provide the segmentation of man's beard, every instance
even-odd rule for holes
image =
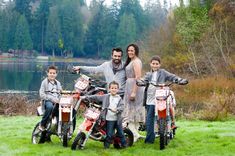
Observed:
[[[112,62],[117,65],[121,63],[121,60],[115,59],[113,59]]]

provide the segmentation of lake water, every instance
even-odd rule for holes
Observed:
[[[71,63],[71,62],[67,63],[63,62],[36,62],[28,60],[20,61],[21,60],[15,61],[4,61],[4,62],[0,60],[0,92],[1,94],[6,93],[16,93],[33,94],[37,94],[38,96],[38,91],[40,87],[41,82],[46,76],[46,70],[49,65],[55,65],[58,67],[59,71],[57,78],[61,83],[63,88],[63,89],[72,90],[73,88],[74,82],[78,77],[78,75],[69,73],[67,70],[67,66],[70,65],[86,65],[83,63],[75,62]]]

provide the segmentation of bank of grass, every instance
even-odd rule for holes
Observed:
[[[114,156],[119,155],[136,155],[140,156],[142,155],[146,156],[157,155],[180,155],[178,156],[187,155],[206,155],[204,156],[213,155],[229,155],[234,155],[235,151],[235,120],[231,120],[224,122],[216,122],[194,121],[190,121],[182,120],[177,123],[180,128],[177,131],[177,135],[170,143],[165,150],[161,151],[159,149],[159,139],[156,139],[155,143],[151,145],[147,144],[144,144],[144,140],[140,140],[132,147],[125,149],[121,150],[117,150],[113,148],[106,150],[104,150],[101,142],[97,142],[90,140],[88,141],[84,150],[80,151],[71,151],[70,147],[72,142],[74,138],[69,142],[69,148],[63,148],[61,143],[57,137],[52,137],[52,143],[48,143],[36,145],[31,144],[31,134],[34,126],[40,119],[40,117],[24,116],[20,116],[8,117],[0,116],[0,123],[1,127],[0,134],[0,155],[8,156],[17,155],[21,156],[24,155],[51,155],[49,156],[56,155],[80,155],[78,156],[87,155],[91,156],[96,155],[108,156],[110,155]]]
[[[214,121],[223,120],[227,118],[230,114],[235,115],[235,78],[227,78],[223,76],[212,77],[208,77],[204,78],[196,79],[189,80],[189,84],[185,86],[174,85],[173,90],[176,96],[178,116],[182,116],[187,118],[194,119],[196,118],[205,120]]]

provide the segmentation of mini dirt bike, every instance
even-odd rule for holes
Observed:
[[[54,117],[52,120],[52,116],[48,123],[46,125],[46,130],[42,132],[39,128],[40,122],[36,124],[36,125],[32,133],[32,143],[34,144],[43,143],[46,141],[51,141],[50,138],[51,135],[56,135],[60,138],[62,142],[64,147],[67,147],[68,143],[68,142],[72,137],[73,132],[75,128],[76,121],[75,116],[76,116],[76,112],[78,109],[81,103],[80,94],[84,93],[82,92],[87,92],[90,85],[90,81],[89,80],[90,78],[85,75],[81,75],[78,79],[75,84],[75,91],[63,91],[59,94],[61,94],[60,102],[59,100],[58,108],[56,108],[55,104],[53,110],[56,109],[59,109],[58,118]]]
[[[89,138],[90,138],[96,141],[104,142],[106,137],[106,131],[105,120],[101,119],[101,106],[94,103],[92,103],[88,101],[88,106],[84,114],[84,120],[80,126],[79,125],[78,133],[72,144],[71,149],[74,150],[78,149],[82,149],[86,146],[85,145]],[[133,138],[134,140],[133,134],[128,128],[124,128],[124,134],[126,138],[127,146],[132,146],[133,144]],[[115,148],[121,148],[121,145],[120,138],[115,134],[113,138],[113,142],[112,143]]]
[[[167,84],[163,83],[159,84],[155,84],[151,82],[148,82],[139,80],[137,83],[138,86],[145,86],[148,84],[147,83],[152,85],[156,87],[155,98],[155,119],[157,134],[159,134],[160,140],[160,150],[163,150],[165,147],[170,141],[170,140],[174,138],[175,132],[176,129],[172,129],[171,110],[170,110],[172,106],[173,101],[172,100],[172,91],[170,90],[170,86],[174,83],[172,82]],[[182,81],[176,82],[180,85],[185,85],[189,82],[186,80],[184,81]]]

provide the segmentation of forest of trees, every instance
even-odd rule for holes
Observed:
[[[150,57],[157,54],[163,58],[164,66],[171,71],[179,73],[189,73],[196,76],[206,75],[211,74],[216,75],[225,74],[229,76],[235,76],[235,46],[235,4],[233,0],[179,0],[179,6],[173,6],[170,0],[146,0],[145,7],[141,6],[139,0],[114,0],[110,6],[104,5],[104,0],[92,0],[88,7],[85,0],[7,0],[9,1],[0,0],[0,52],[6,52],[10,49],[21,51],[27,50],[32,51],[37,55],[41,55],[64,56],[69,53],[72,57],[78,57],[109,58],[112,47],[120,47],[124,50],[127,45],[132,42],[136,43],[140,46],[143,62],[147,63]]]
[[[151,29],[158,27],[163,23],[167,15],[167,4],[166,0],[164,1],[164,5],[161,5],[160,0],[148,0],[148,4],[144,9],[140,4],[139,0],[130,0],[114,1],[110,6],[104,5],[104,0],[92,0],[88,7],[84,0],[11,0],[6,3],[2,0],[1,2],[0,15],[0,51],[6,52],[10,49],[25,50],[33,50],[40,54],[45,54],[59,56],[63,56],[65,52],[69,52],[75,57],[94,57],[105,58],[109,57],[112,47],[118,46],[124,48],[131,42],[137,42],[145,37],[149,33]]]

